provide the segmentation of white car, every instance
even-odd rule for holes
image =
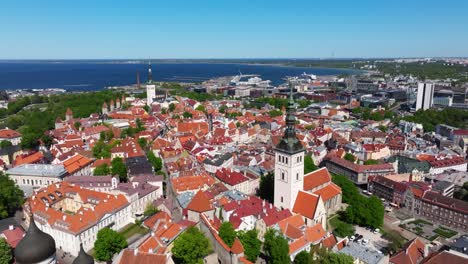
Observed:
[[[351,236],[349,240],[352,241],[356,238],[355,237],[354,235],[352,236]]]
[[[369,239],[363,239],[362,241],[362,245],[365,245],[369,243]]]
[[[379,233],[380,229],[379,231],[379,228],[377,228],[372,232],[375,234]]]

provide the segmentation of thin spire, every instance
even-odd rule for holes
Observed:
[[[152,81],[152,70],[151,65],[151,61],[149,58],[148,63],[148,83],[151,83]]]

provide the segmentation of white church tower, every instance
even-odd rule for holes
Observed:
[[[305,150],[301,143],[296,137],[295,128],[294,106],[292,86],[291,85],[290,98],[287,109],[286,122],[286,129],[283,137],[280,142],[275,148],[275,168],[274,203],[275,207],[292,210],[297,196],[298,192],[303,189],[304,173],[304,156]]]
[[[153,85],[152,75],[151,62],[149,62],[148,65],[148,83],[146,84],[147,100],[147,105],[150,106],[151,106],[156,95],[156,91],[155,93],[156,87],[154,83]]]

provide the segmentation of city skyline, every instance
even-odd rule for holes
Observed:
[[[291,58],[388,58],[411,57],[468,57],[468,33],[464,25],[468,24],[468,18],[463,12],[468,8],[468,3],[460,1],[450,1],[441,6],[439,1],[377,3],[369,1],[352,2],[336,1],[332,3],[313,3],[298,1],[292,4],[281,1],[259,1],[252,3],[245,1],[228,2],[208,1],[194,3],[181,1],[166,3],[142,1],[137,4],[122,1],[69,3],[58,1],[36,2],[27,0],[20,5],[16,2],[0,4],[0,22],[3,26],[0,59],[111,59],[144,58],[161,59]]]

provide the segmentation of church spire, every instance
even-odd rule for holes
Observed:
[[[290,153],[294,153],[304,151],[304,149],[301,143],[297,138],[295,128],[296,120],[294,116],[295,108],[295,103],[293,97],[293,87],[291,83],[289,83],[290,91],[290,98],[287,106],[286,119],[286,127],[284,135],[280,142],[276,147],[278,150]]]
[[[149,60],[148,63],[148,83],[152,83],[153,79],[152,81],[152,71],[151,64],[151,60]]]

